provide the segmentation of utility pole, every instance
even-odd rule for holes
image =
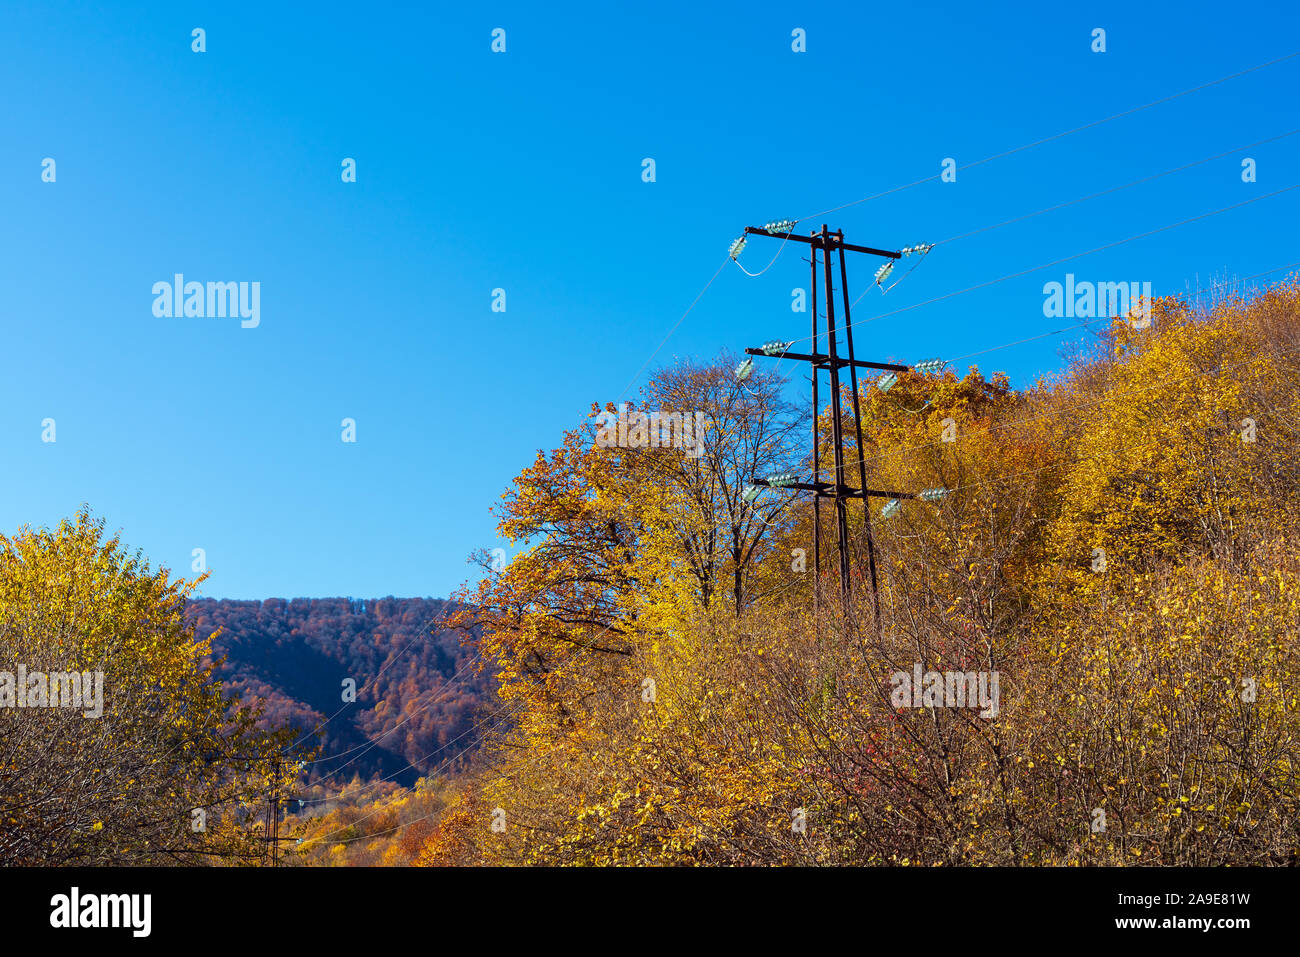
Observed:
[[[745,227],[745,235],[756,235],[809,244],[812,268],[811,354],[748,348],[746,354],[808,362],[812,369],[812,482],[752,480],[752,485],[798,489],[813,492],[814,532],[814,610],[817,614],[821,551],[820,500],[828,499],[834,502],[841,604],[847,611],[851,590],[847,504],[853,498],[863,500],[869,571],[877,635],[881,634],[880,605],[869,499],[875,497],[899,500],[917,498],[916,493],[869,489],[866,478],[857,369],[866,368],[898,373],[911,370],[911,366],[858,360],[855,355],[847,282],[845,251],[853,251],[897,261],[903,253],[845,243],[842,230],[832,233],[826,225],[806,237],[791,232],[759,227]],[[847,483],[843,430],[840,369],[849,369],[857,447],[858,484],[854,486]],[[821,444],[818,424],[820,371],[828,372],[830,392],[834,482],[821,481]],[[847,356],[839,355],[832,273],[832,256],[838,256]],[[818,284],[824,291],[826,352],[819,352]],[[819,253],[823,269],[819,279]]]
[[[267,828],[268,853],[271,867],[278,866],[280,803],[279,790],[280,786],[281,759],[278,751],[273,761],[271,784],[268,795]]]
[[[261,839],[266,845],[266,851],[262,858],[263,865],[278,867],[279,857],[279,844],[283,841],[297,840],[291,837],[281,837],[279,833],[283,809],[291,800],[305,800],[281,794],[281,777],[283,766],[283,757],[278,751],[271,759],[271,775],[268,781],[267,801],[265,813],[265,834]],[[255,755],[246,756],[224,755],[222,760],[256,763],[267,759],[263,756]]]
[[[304,800],[290,795],[281,795],[281,783],[282,757],[277,753],[273,760],[273,773],[268,794],[267,827],[266,839],[268,847],[269,866],[278,868],[280,856],[279,846],[281,842],[298,840],[290,836],[280,837],[280,824],[283,814],[283,809],[293,800]]]

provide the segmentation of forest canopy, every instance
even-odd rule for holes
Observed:
[[[871,525],[880,615],[868,574],[867,527],[859,501],[849,507],[850,594],[842,600],[833,558],[813,564],[811,505],[797,489],[746,486],[774,472],[835,474],[827,442],[815,453],[779,379],[762,372],[739,382],[734,357],[672,366],[654,377],[637,408],[704,412],[704,454],[595,441],[593,422],[577,426],[518,476],[499,506],[500,534],[522,548],[512,561],[460,595],[459,622],[481,628],[481,649],[499,664],[500,699],[510,716],[420,852],[423,863],[666,864],[1293,864],[1300,854],[1300,721],[1297,601],[1300,597],[1300,286],[1289,281],[1250,298],[1227,298],[1200,309],[1180,299],[1157,300],[1149,322],[1109,320],[1062,374],[1019,391],[979,370],[901,373],[888,390],[861,383],[863,447],[845,454],[865,461],[873,488],[941,490],[928,501],[872,502]],[[823,507],[823,552],[834,549],[834,527]],[[829,434],[829,405],[819,410],[821,434]],[[854,437],[846,393],[844,433]]]
[[[977,368],[910,370],[840,397],[848,485],[861,462],[873,489],[928,490],[925,496],[847,506],[847,578],[838,576],[834,506],[815,509],[791,476],[836,474],[829,443],[831,402],[810,415],[772,371],[736,377],[736,356],[676,363],[656,373],[631,408],[600,403],[518,474],[496,507],[499,535],[514,546],[509,562],[482,555],[482,576],[450,599],[211,601],[131,552],[86,511],[56,527],[0,537],[0,658],[37,674],[103,675],[102,714],[92,720],[73,708],[0,706],[0,860],[22,863],[261,862],[267,853],[256,811],[268,794],[293,794],[286,859],[317,864],[1277,865],[1300,860],[1300,286],[1296,281],[1202,307],[1173,297],[1155,302],[1149,321],[1103,320],[1061,373],[1020,389]],[[653,421],[691,422],[689,441],[643,441]],[[18,687],[0,673],[0,705]],[[860,448],[852,409],[862,407]]]

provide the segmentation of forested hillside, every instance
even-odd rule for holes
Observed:
[[[229,691],[250,702],[261,701],[267,727],[292,727],[302,736],[319,727],[320,758],[308,767],[307,779],[340,786],[353,777],[391,776],[396,783],[411,784],[428,768],[450,764],[475,738],[469,732],[491,686],[491,674],[482,674],[458,634],[441,626],[448,604],[438,599],[392,598],[369,600],[339,598],[250,601],[199,599],[189,602],[187,612],[199,635],[218,633],[212,644],[214,656],[227,658],[218,672]],[[343,681],[355,680],[356,703],[343,702]]]

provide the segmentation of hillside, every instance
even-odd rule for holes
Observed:
[[[459,756],[476,738],[469,732],[490,689],[491,676],[478,674],[474,653],[462,646],[459,633],[439,627],[448,605],[439,599],[391,598],[371,600],[345,598],[241,600],[199,598],[188,603],[187,614],[202,637],[221,629],[213,643],[213,656],[227,658],[218,673],[229,689],[250,702],[262,699],[266,726],[288,726],[305,735],[337,713],[320,731],[321,757],[309,769],[308,780],[342,784],[354,777],[391,776],[397,783],[412,784],[422,772]],[[342,699],[344,678],[356,682],[356,702],[346,706]]]

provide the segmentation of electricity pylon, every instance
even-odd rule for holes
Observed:
[[[909,371],[912,366],[866,361],[856,359],[848,293],[845,251],[853,251],[897,261],[904,253],[845,243],[842,230],[831,232],[827,225],[805,237],[780,228],[788,224],[768,224],[777,228],[745,227],[745,235],[756,235],[809,244],[811,250],[812,284],[811,353],[797,353],[769,347],[745,349],[746,354],[808,362],[812,369],[812,482],[754,479],[752,485],[800,489],[813,493],[814,521],[814,600],[816,613],[821,551],[820,503],[824,498],[834,501],[841,601],[847,610],[851,591],[847,506],[849,499],[861,498],[864,506],[864,524],[876,630],[880,636],[880,605],[869,499],[875,497],[899,500],[917,498],[916,493],[868,488],[867,484],[857,369],[866,368],[895,373]],[[844,445],[840,369],[849,369],[857,447],[858,485],[847,484]],[[834,482],[821,480],[821,440],[818,421],[820,372],[825,369],[829,376]],[[831,259],[838,255],[847,356],[839,356]],[[826,353],[819,352],[818,285],[824,290]],[[819,279],[819,253],[822,267]]]

